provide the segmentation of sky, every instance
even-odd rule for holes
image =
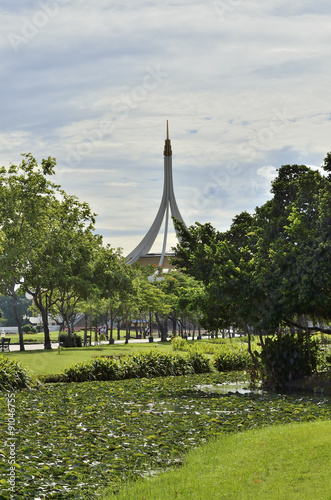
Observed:
[[[186,225],[209,222],[220,231],[228,230],[234,216],[245,210],[251,213],[271,197],[270,188],[280,166],[286,164],[304,164],[318,169],[331,147],[331,3],[327,0],[189,0],[129,0],[125,2],[106,0],[2,0],[0,7],[0,141],[1,165],[19,164],[23,153],[31,152],[38,160],[51,156],[57,159],[56,175],[53,179],[69,193],[88,203],[97,215],[96,230],[114,248],[121,247],[125,256],[138,244],[151,226],[160,204],[163,187],[163,152],[167,119],[172,146],[174,188],[178,206]],[[151,251],[161,251],[162,238],[161,234]],[[169,236],[168,249],[177,242],[172,229]]]

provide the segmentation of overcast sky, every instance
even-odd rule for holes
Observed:
[[[96,229],[112,247],[122,247],[125,256],[138,244],[150,227],[159,207],[163,186],[163,148],[168,118],[172,145],[174,186],[178,206],[187,225],[210,222],[219,230],[227,230],[234,216],[244,210],[251,212],[270,198],[270,183],[280,165],[296,163],[319,167],[331,146],[331,3],[327,0],[189,0],[129,0],[125,2],[105,0],[2,0],[0,8],[1,164],[19,163],[21,153],[30,152],[39,160],[50,155],[57,158],[57,181],[69,193],[88,203],[98,215]],[[152,250],[161,251],[160,240]],[[176,243],[172,232],[169,245]]]

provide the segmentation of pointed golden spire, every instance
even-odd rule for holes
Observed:
[[[171,143],[169,137],[169,132],[168,123],[168,119],[167,122],[167,137],[165,141],[164,154],[164,156],[172,156]]]

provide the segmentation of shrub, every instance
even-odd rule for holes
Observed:
[[[34,328],[31,324],[27,324],[22,327],[22,331],[25,333],[37,333],[37,331],[35,327]]]
[[[76,333],[72,333],[71,336],[71,347],[82,347],[82,339],[80,335]],[[67,333],[62,332],[62,333],[59,334],[59,342],[62,343],[63,343],[64,347],[69,347],[69,337]]]
[[[202,354],[203,353],[195,352],[191,352],[189,356],[189,361],[193,368],[195,374],[196,373],[208,373],[212,371],[212,367],[210,359]]]
[[[260,354],[262,375],[264,385],[271,388],[282,389],[289,381],[309,375],[316,370],[319,359],[319,347],[317,341],[311,339],[305,335],[286,334],[273,338],[265,338],[265,344]]]
[[[252,364],[252,360],[250,355],[247,349],[241,347],[235,348],[228,346],[224,346],[214,357],[214,365],[217,370],[221,372],[225,371],[249,370]]]
[[[29,371],[25,368],[16,360],[6,356],[0,354],[0,390],[4,391],[9,391],[24,388],[30,387],[34,384],[32,376]]]
[[[172,376],[187,375],[195,373],[203,373],[212,371],[209,359],[198,353],[192,353],[188,356],[181,356],[177,354],[162,353],[155,351],[150,352],[129,356],[118,360],[104,357],[99,357],[80,363],[71,366],[65,369],[64,372],[56,376],[42,376],[40,379],[45,382],[78,382],[96,380],[120,380],[134,378],[146,378],[164,376]]]
[[[189,345],[186,339],[185,339],[181,337],[172,337],[171,342],[172,350],[175,351],[188,351],[189,349]]]

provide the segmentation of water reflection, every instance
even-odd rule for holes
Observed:
[[[257,388],[250,388],[246,382],[239,382],[237,383],[229,383],[210,385],[197,385],[196,388],[198,390],[206,393],[227,394],[231,393],[246,394],[263,394],[266,392]]]

